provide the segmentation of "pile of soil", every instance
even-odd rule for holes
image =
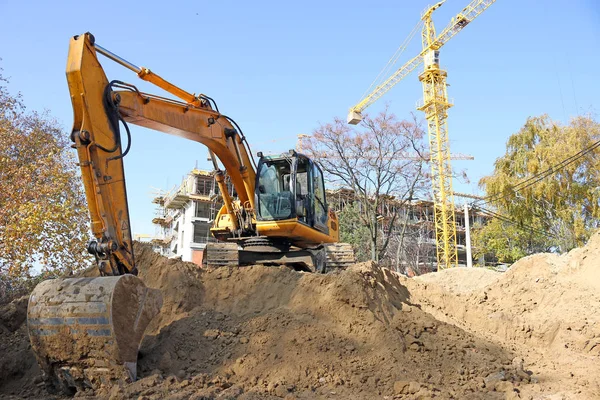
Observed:
[[[500,278],[504,274],[485,268],[451,268],[436,273],[432,273],[416,277],[415,278],[418,282],[433,283],[443,291],[455,294],[470,293],[490,285]]]
[[[544,380],[544,388],[536,387],[540,393],[548,392],[566,398],[600,398],[600,386],[596,378],[600,373],[600,266],[597,261],[600,257],[600,233],[593,236],[585,247],[576,249],[564,255],[548,254],[538,254],[520,259],[504,274],[485,270],[461,268],[443,271],[409,280],[402,280],[411,294],[411,300],[421,305],[422,309],[440,320],[451,323],[523,355],[528,362],[528,366]]]
[[[26,320],[28,296],[24,296],[0,307],[0,398],[12,393],[16,394],[21,392],[24,384],[30,386],[27,392],[35,391],[37,384],[41,382],[41,371],[38,366],[34,355],[31,350],[27,333]]]
[[[567,365],[551,357],[565,357],[563,350],[581,357],[572,360],[598,363],[598,346],[580,341],[595,338],[598,294],[580,289],[584,279],[573,274],[574,270],[595,277],[591,252],[600,251],[600,239],[595,238],[598,250],[582,249],[561,258],[544,255],[521,260],[506,275],[478,269],[454,269],[411,280],[369,263],[358,264],[346,270],[324,275],[299,272],[290,269],[260,266],[207,270],[190,263],[166,259],[153,252],[149,246],[136,243],[135,251],[141,278],[149,286],[162,290],[164,304],[160,314],[151,322],[141,346],[138,367],[139,381],[128,385],[101,388],[95,392],[78,393],[77,397],[160,399],[311,399],[315,398],[390,399],[449,399],[562,398],[545,396],[558,394],[571,398],[593,398],[596,371],[584,382],[574,367],[564,376],[551,369]],[[0,309],[0,397],[58,398],[47,393],[29,346],[25,323],[26,297]],[[558,320],[558,328],[549,323]],[[582,263],[571,262],[576,256]]]

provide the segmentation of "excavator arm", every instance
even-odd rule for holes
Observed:
[[[129,150],[131,139],[127,122],[198,142],[207,146],[211,154],[219,159],[228,173],[239,198],[246,210],[254,209],[255,172],[252,165],[253,161],[245,145],[243,136],[232,126],[232,120],[211,108],[209,99],[203,95],[195,96],[168,82],[148,69],[135,66],[94,43],[94,37],[89,33],[71,38],[67,70],[67,76],[74,113],[74,124],[71,137],[76,147],[90,213],[92,230],[96,240],[90,243],[88,250],[96,257],[101,275],[120,275],[126,273],[136,273],[123,165],[123,159]],[[136,72],[139,77],[160,87],[183,100],[179,101],[139,92],[134,86],[118,81],[109,82],[97,57],[98,52]],[[218,169],[217,181],[223,194],[229,219],[228,230],[240,231],[240,208],[234,205],[224,183],[224,173]],[[121,141],[120,124],[127,130],[128,141],[125,150]]]
[[[101,66],[94,53],[91,36],[86,35],[72,38],[67,67],[67,76],[74,113],[74,126],[70,137],[76,147],[91,220],[91,230],[97,240],[90,243],[87,250],[95,255],[102,275],[121,275],[128,272],[136,272],[132,245],[132,236],[127,202],[123,160],[124,154],[119,133],[119,119],[112,114],[112,118],[107,118],[107,110],[112,109],[108,83]]]

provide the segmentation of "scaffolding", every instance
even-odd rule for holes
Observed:
[[[156,229],[155,237],[152,242],[155,246],[155,251],[169,257],[177,257],[182,256],[184,260],[190,254],[202,250],[207,243],[215,240],[211,235],[210,230],[223,203],[213,172],[196,169],[192,169],[183,179],[181,184],[168,191],[156,191],[153,201],[157,206],[152,221]],[[229,192],[235,195],[231,181],[227,179]]]

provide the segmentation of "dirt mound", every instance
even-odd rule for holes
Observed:
[[[600,234],[593,236],[585,247],[576,249],[565,255],[539,254],[523,258],[516,263],[504,274],[484,273],[477,269],[464,269],[433,274],[404,282],[410,291],[412,300],[422,305],[424,309],[439,319],[452,323],[478,335],[516,350],[528,358],[530,367],[545,375],[548,382],[547,391],[559,393],[567,398],[600,398],[600,388],[593,377],[600,373],[600,267],[597,261],[600,256]],[[452,279],[456,277],[464,278],[465,285],[459,290],[451,290]]]
[[[484,288],[500,278],[503,274],[484,268],[452,268],[437,272],[416,277],[414,278],[421,282],[431,282],[437,284],[438,286],[451,293],[467,293]]]
[[[452,326],[438,322],[406,301],[407,293],[394,275],[387,271],[360,266],[336,275],[303,274],[284,268],[257,267],[216,271],[203,275],[204,290],[199,306],[180,316],[156,335],[150,335],[143,344],[140,365],[142,374],[161,372],[187,378],[199,372],[224,377],[245,392],[281,396],[291,394],[307,397],[335,395],[357,398],[371,398],[378,395],[394,396],[394,385],[398,382],[406,383],[406,391],[428,396],[435,394],[470,393],[478,389],[478,384],[491,374],[510,368],[512,356],[498,347],[477,339]]]
[[[34,356],[30,349],[26,326],[26,318],[28,295],[14,300],[10,303],[0,307],[0,397],[2,397],[2,393],[20,392],[23,384],[34,384],[42,381],[35,378],[41,374]]]
[[[326,275],[301,273],[286,268],[254,267],[208,270],[201,270],[195,264],[166,259],[152,252],[148,246],[136,244],[135,251],[141,277],[148,286],[159,288],[164,295],[164,305],[160,315],[150,324],[141,347],[138,366],[140,381],[123,387],[110,387],[79,395],[97,398],[239,398],[243,399],[266,398],[338,398],[371,399],[376,397],[399,398],[480,398],[491,399],[517,395],[532,379],[514,353],[452,325],[438,321],[411,302],[411,295],[398,275],[370,264],[360,264],[342,272]],[[0,375],[0,395],[30,396],[36,398],[48,398],[37,373],[30,366]],[[23,355],[6,348],[7,358],[34,359],[28,348],[24,324],[11,333],[23,349]]]
[[[154,399],[277,399],[350,398],[354,399],[391,398],[532,399],[581,399],[600,398],[600,389],[594,377],[600,375],[600,272],[596,262],[600,256],[600,235],[596,235],[587,246],[562,256],[546,254],[525,257],[503,274],[481,269],[451,269],[411,280],[368,263],[355,265],[347,270],[325,275],[297,272],[289,269],[260,266],[206,270],[190,263],[167,259],[154,253],[148,245],[134,245],[140,276],[148,286],[160,289],[164,298],[163,309],[150,325],[141,346],[138,367],[139,381],[125,386],[104,387],[95,392],[77,393],[82,397],[112,399],[131,398]],[[26,296],[0,308],[0,398],[53,398],[46,391],[28,341],[25,320]]]

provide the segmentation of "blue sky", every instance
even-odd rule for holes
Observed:
[[[346,115],[416,23],[430,1],[286,1],[150,2],[104,1],[100,2],[0,0],[0,65],[13,93],[21,92],[29,110],[48,110],[64,125],[66,134],[71,129],[72,113],[64,71],[70,36],[88,31],[94,34],[98,43],[135,64],[145,66],[188,91],[208,94],[218,102],[221,111],[237,120],[256,151],[284,151],[295,146],[296,134],[312,132],[318,125]],[[499,0],[441,49],[441,64],[448,70],[449,96],[455,100],[448,119],[452,152],[474,155],[475,161],[454,161],[454,167],[466,170],[472,184],[455,183],[456,191],[477,193],[477,180],[493,170],[493,161],[504,153],[506,139],[523,125],[527,117],[546,113],[563,123],[576,114],[598,111],[600,84],[596,70],[600,62],[600,3],[596,0],[551,1]],[[153,233],[152,187],[165,189],[178,183],[197,162],[200,168],[210,169],[203,145],[133,126],[133,146],[125,162],[133,229],[137,233]],[[423,92],[414,72],[368,110],[374,114],[386,105],[401,118],[408,118]],[[128,70],[105,61],[108,78],[128,81],[145,90],[160,94]],[[439,30],[469,2],[467,0],[448,0],[433,16]],[[405,54],[417,54],[420,46],[418,35]]]

